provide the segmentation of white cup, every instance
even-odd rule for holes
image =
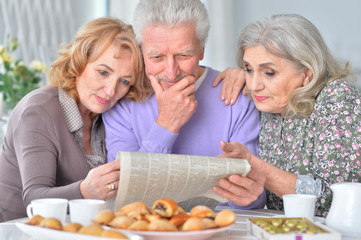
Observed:
[[[70,217],[71,222],[79,223],[83,225],[83,226],[88,225],[92,223],[92,219],[94,219],[100,211],[104,209],[105,201],[101,200],[91,199],[75,199],[69,201]]]
[[[45,218],[55,218],[62,222],[63,223],[65,223],[67,212],[68,199],[56,198],[42,198],[44,199],[40,199],[32,200],[31,202],[27,207],[27,214],[29,218],[31,218],[35,215],[39,215]]]
[[[285,215],[287,217],[303,217],[307,218],[311,220],[313,219],[315,212],[316,195],[302,194],[286,194],[288,195],[283,195],[283,200]]]

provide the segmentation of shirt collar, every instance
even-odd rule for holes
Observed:
[[[208,68],[205,68],[205,70],[202,75],[198,78],[194,85],[195,85],[196,89],[197,90],[200,86],[206,77],[208,72]]]
[[[66,123],[70,132],[74,132],[82,128],[83,126],[83,121],[76,102],[73,98],[69,97],[65,91],[65,90],[61,89],[60,88],[58,92],[59,100],[60,104],[64,114],[65,120]]]

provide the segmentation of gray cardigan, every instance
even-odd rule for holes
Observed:
[[[64,115],[58,99],[58,91],[52,87],[43,87],[32,92],[22,99],[13,111],[8,124],[6,135],[4,139],[4,143],[0,152],[0,222],[22,217],[26,217],[26,206],[34,199],[43,198],[58,197],[70,199],[82,198],[79,187],[81,180],[85,178],[89,172],[90,168],[74,136],[69,130],[65,122]],[[101,121],[102,136],[104,140],[104,127]]]

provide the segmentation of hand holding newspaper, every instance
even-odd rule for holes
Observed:
[[[227,199],[215,194],[212,189],[220,178],[227,178],[229,175],[234,174],[245,176],[249,173],[251,166],[247,160],[243,159],[222,158],[214,157],[155,153],[132,152],[121,152],[117,153],[117,157],[120,161],[120,176],[119,185],[116,197],[107,201],[106,206],[116,211],[122,206],[132,202],[141,201],[151,207],[154,202],[161,198],[168,198],[178,202],[179,206],[188,211],[194,206],[199,205],[205,205],[213,209],[220,202],[227,202]]]

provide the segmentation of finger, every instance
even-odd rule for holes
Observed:
[[[261,194],[262,193],[264,188],[264,184],[265,180],[261,180],[263,179],[258,175],[253,173],[253,175],[251,174],[249,173],[246,178],[239,175],[234,174],[234,175],[229,176],[229,182],[235,184],[233,185],[241,187],[249,193],[250,192],[255,195],[257,196]]]
[[[163,88],[157,80],[153,75],[149,75],[148,77],[150,81],[156,95],[157,95],[161,94],[164,90]]]
[[[222,140],[220,143],[220,144],[222,151],[226,152],[224,153],[232,152],[234,148],[235,147],[233,147],[231,142],[227,142]]]
[[[224,73],[222,72],[218,74],[214,80],[212,84],[213,87],[217,86],[224,77]]]
[[[92,170],[97,172],[95,173],[99,176],[105,175],[114,171],[119,171],[120,169],[120,160],[115,160],[115,161],[104,164],[93,169]]]
[[[189,76],[191,75],[187,76],[178,81],[173,87],[172,85],[172,89],[177,90],[183,90],[190,87],[190,86],[194,86],[195,87],[194,82],[195,83],[197,79],[193,76]],[[195,89],[194,87],[194,91],[193,91],[194,93]]]
[[[219,195],[233,202],[238,205],[245,206],[249,205],[252,202],[257,199],[256,197],[254,200],[254,196],[250,196],[242,195],[238,196],[233,193],[226,190],[221,187],[217,186],[214,186],[213,189],[214,192]]]

